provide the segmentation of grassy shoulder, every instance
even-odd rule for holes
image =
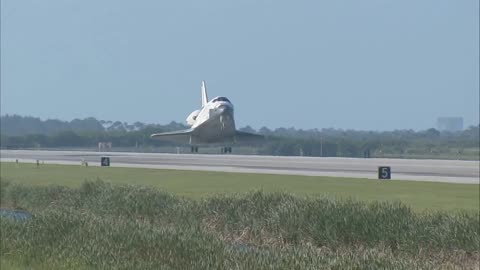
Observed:
[[[4,266],[24,266],[37,269],[439,269],[478,269],[480,256],[479,213],[434,211],[425,213],[417,213],[401,203],[381,202],[368,203],[354,200],[304,197],[281,192],[267,192],[259,191],[240,194],[217,195],[195,200],[141,185],[121,185],[95,181],[82,182],[77,188],[24,185],[2,181],[0,201],[30,211],[34,217],[22,221],[0,217],[0,259],[5,262]]]
[[[198,199],[218,194],[242,193],[254,190],[261,190],[267,192],[274,192],[283,191],[291,194],[321,196],[332,198],[351,198],[363,201],[400,201],[417,211],[430,210],[464,210],[478,212],[479,208],[479,185],[404,181],[382,181],[365,179],[342,178],[254,174],[190,171],[102,167],[87,167],[68,165],[42,165],[38,168],[33,164],[16,164],[2,162],[0,173],[2,181],[6,180],[15,183],[29,185],[60,185],[70,187],[79,187],[84,180],[94,180],[98,179],[116,184],[138,184],[156,187],[185,197]]]

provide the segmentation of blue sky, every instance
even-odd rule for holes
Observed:
[[[92,116],[101,119],[165,124],[173,120],[183,122],[189,113],[200,106],[200,80],[206,79],[210,98],[219,95],[227,96],[234,103],[237,125],[255,127],[338,128],[367,130],[422,129],[434,127],[439,116],[463,116],[466,126],[479,123],[479,0],[371,1],[281,1],[277,0],[211,1],[141,1],[3,0],[1,4],[1,113],[26,115],[67,120]]]

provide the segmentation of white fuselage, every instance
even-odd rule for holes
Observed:
[[[187,143],[192,146],[191,149],[192,152],[198,152],[198,145],[203,144],[223,144],[222,153],[231,153],[231,144],[241,141],[264,140],[263,136],[246,132],[237,131],[235,127],[234,114],[234,107],[228,98],[224,97],[217,97],[209,101],[208,99],[205,81],[202,81],[201,91],[202,93],[202,108],[191,113],[186,120],[190,127],[189,129],[151,134],[151,138],[155,138],[183,143]]]
[[[192,143],[196,144],[203,143],[232,143],[234,140],[236,128],[235,129],[234,114],[234,108],[231,102],[226,97],[217,97],[206,103],[201,109],[191,113],[187,119],[187,123],[190,124],[193,130]]]

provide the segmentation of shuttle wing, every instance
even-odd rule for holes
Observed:
[[[160,133],[152,134],[150,138],[154,138],[163,140],[176,142],[183,143],[189,143],[190,141],[190,137],[193,131],[193,129],[187,129],[185,130],[181,130],[177,131]]]
[[[245,132],[239,131],[237,130],[235,133],[235,141],[239,143],[246,142],[262,142],[265,140],[265,136],[262,135]]]

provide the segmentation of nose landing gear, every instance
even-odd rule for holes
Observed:
[[[198,153],[198,146],[191,146],[191,153]]]
[[[219,121],[220,119],[221,128],[220,126],[221,131],[224,131],[225,129],[225,123],[223,115],[221,115]]]

